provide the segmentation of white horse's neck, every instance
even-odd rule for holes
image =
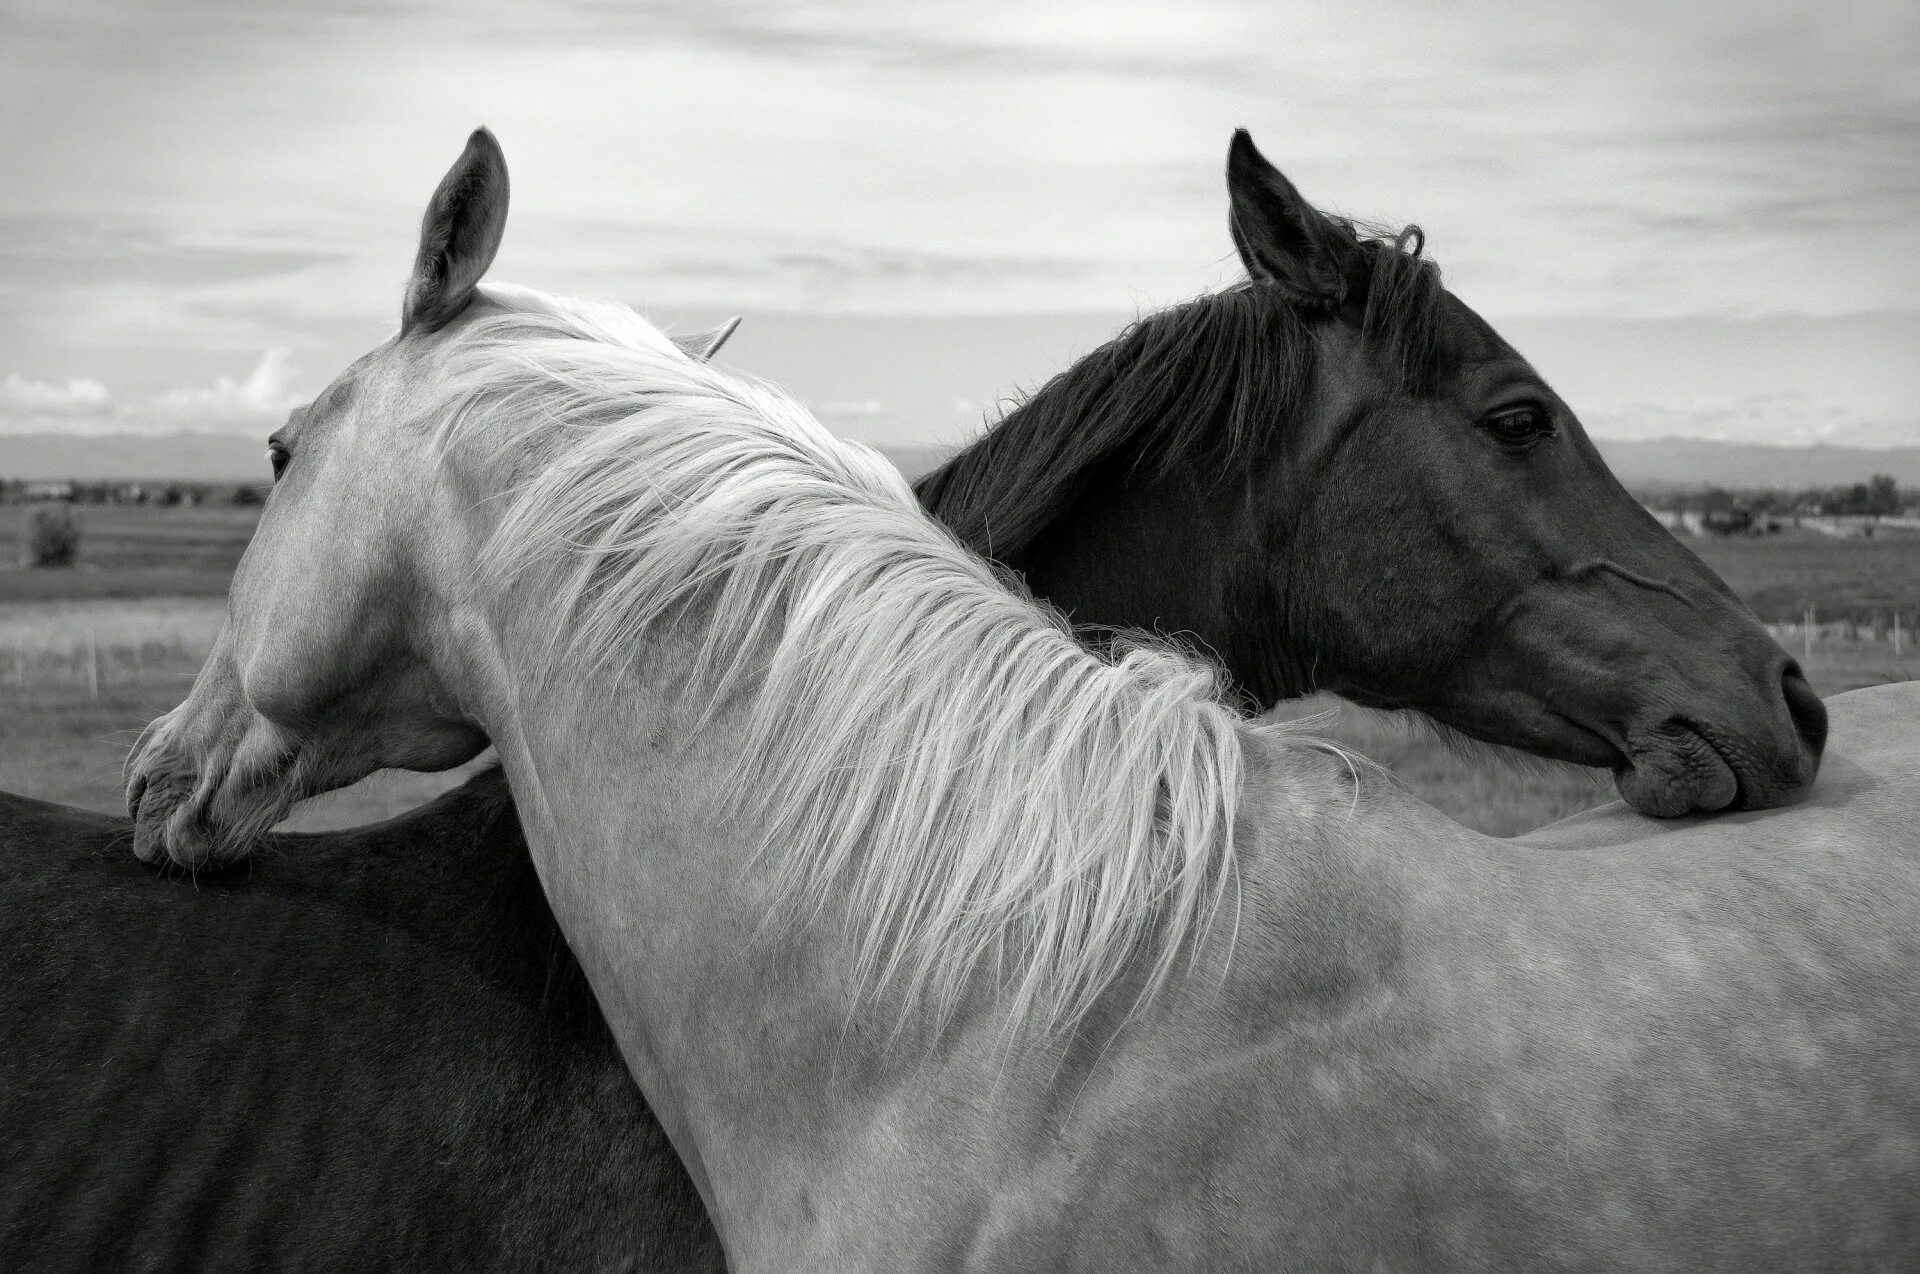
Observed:
[[[753,690],[746,685],[716,711],[686,687],[697,643],[676,625],[665,628],[627,670],[610,666],[576,681],[553,676],[543,657],[552,622],[540,581],[534,579],[474,604],[485,622],[461,624],[461,694],[500,749],[545,889],[635,1073],[703,1188],[730,1249],[780,1264],[852,1257],[887,1265],[887,1231],[811,1213],[825,1200],[886,1200],[921,1244],[976,1228],[1000,1181],[1053,1152],[1051,1137],[1097,1109],[1111,1078],[1158,1066],[1184,1018],[1218,1011],[1219,997],[1269,999],[1281,948],[1238,921],[1274,889],[1263,852],[1241,853],[1241,890],[1230,911],[1148,1013],[1116,1035],[1142,984],[1138,976],[1119,981],[1078,1029],[1057,1040],[1025,1040],[1003,997],[976,993],[940,1032],[900,1030],[897,998],[865,995],[853,968],[852,917],[839,907],[781,922],[776,864],[757,852],[764,829],[742,823],[732,787]],[[1322,784],[1253,782],[1262,795],[1243,814],[1242,844],[1310,846],[1326,804],[1346,813],[1341,762],[1288,748],[1288,768],[1326,766]],[[1264,776],[1276,760],[1256,741],[1247,762]],[[829,1248],[781,1249],[796,1234]],[[945,1146],[939,1163],[924,1157],[927,1145]]]
[[[1240,917],[1277,890],[1271,844],[1309,852],[1330,809],[1345,813],[1353,790],[1343,761],[1246,726],[1212,699],[1206,671],[1165,651],[1139,648],[1105,664],[926,520],[895,472],[872,454],[836,441],[793,403],[701,369],[635,335],[632,347],[581,342],[560,313],[480,323],[449,375],[477,393],[449,430],[448,481],[457,489],[471,552],[451,554],[432,594],[454,602],[427,649],[448,651],[434,671],[500,749],[543,883],[633,1069],[694,1170],[728,1242],[784,1267],[863,1263],[940,1262],[940,1245],[977,1231],[1006,1177],[1055,1156],[1068,1128],[1097,1125],[1102,1091],[1160,1066],[1198,1065],[1193,1040],[1218,1042],[1222,997],[1268,1004],[1290,944],[1245,934]],[[1250,765],[1262,808],[1237,809]],[[898,1227],[873,1222],[882,1199]]]

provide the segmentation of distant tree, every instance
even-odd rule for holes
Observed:
[[[1716,486],[1708,486],[1699,497],[1699,510],[1704,513],[1715,514],[1724,514],[1732,511],[1737,503],[1736,498],[1732,492]]]
[[[67,567],[73,565],[78,556],[80,541],[80,527],[71,505],[63,502],[35,506],[27,512],[27,532],[24,545],[24,564],[30,567]]]
[[[1756,515],[1757,520],[1800,514],[1848,515],[1898,515],[1904,504],[1920,497],[1920,490],[1902,490],[1893,476],[1875,473],[1869,481],[1831,487],[1781,488],[1726,488],[1715,485],[1650,489],[1635,493],[1648,508],[1685,510],[1724,520],[1724,515],[1744,512]]]

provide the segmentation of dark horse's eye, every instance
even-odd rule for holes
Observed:
[[[267,449],[267,458],[271,466],[274,480],[278,482],[291,458],[291,454],[285,445],[277,440],[270,440]]]
[[[1504,447],[1516,451],[1525,451],[1554,434],[1554,429],[1544,410],[1536,406],[1529,405],[1496,412],[1484,418],[1480,424]]]

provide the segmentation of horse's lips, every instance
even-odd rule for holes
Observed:
[[[1739,775],[1706,735],[1688,727],[1668,733],[1665,746],[1630,743],[1624,761],[1615,765],[1616,788],[1628,805],[1644,815],[1660,818],[1719,811],[1732,805],[1741,798],[1743,786]]]
[[[129,783],[129,813],[134,823],[133,852],[137,860],[155,866],[169,859],[182,867],[197,868],[211,864],[216,856],[214,842],[207,829],[179,793],[167,800],[167,784],[150,782],[145,775],[138,775]]]
[[[138,794],[130,792],[129,805],[134,826],[133,853],[139,861],[150,864],[157,864],[166,858],[166,827],[172,811],[161,812],[162,802],[151,797],[145,779],[136,780],[139,786]]]

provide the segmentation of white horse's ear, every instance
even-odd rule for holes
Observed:
[[[693,360],[701,362],[710,361],[731,336],[741,322],[740,316],[733,316],[717,327],[706,332],[672,337],[675,344]]]
[[[473,131],[465,148],[436,189],[423,218],[420,241],[403,308],[402,330],[435,330],[459,315],[470,304],[478,283],[494,259],[503,234],[509,199],[508,173],[501,148],[489,130],[482,128]]]

